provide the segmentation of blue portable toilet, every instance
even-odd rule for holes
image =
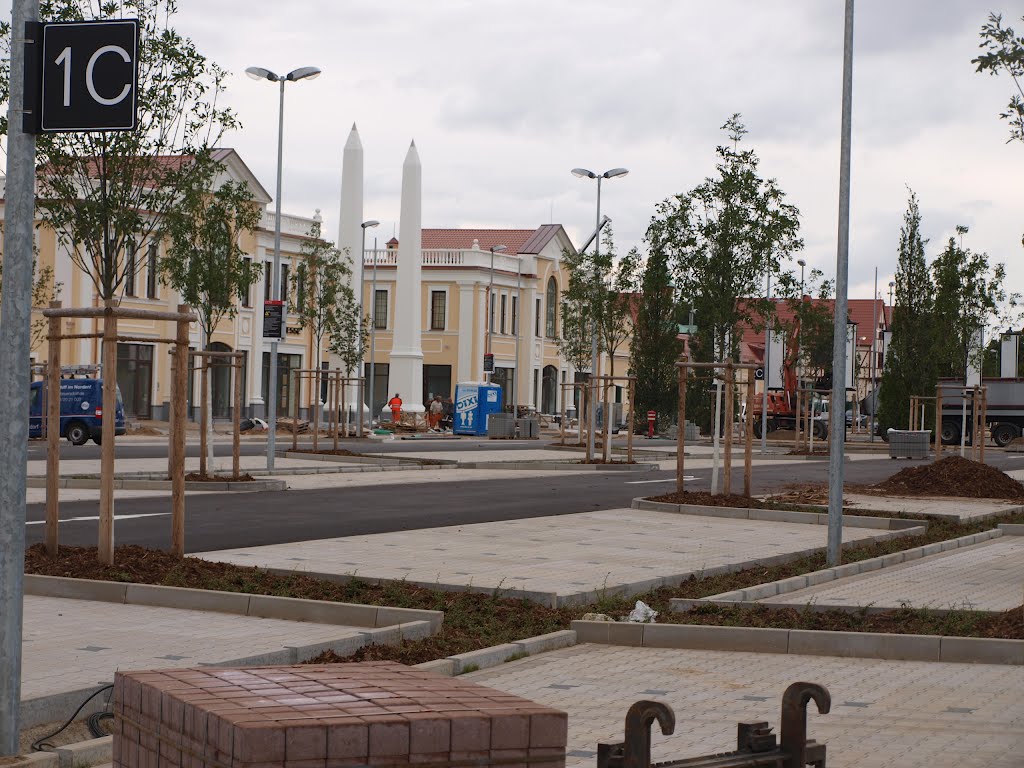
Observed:
[[[489,415],[502,411],[502,390],[500,386],[488,383],[467,382],[456,384],[456,391],[453,433],[466,435],[487,436],[487,423]]]

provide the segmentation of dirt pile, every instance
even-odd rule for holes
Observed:
[[[681,494],[675,492],[659,496],[647,497],[650,501],[680,504],[742,508],[760,508],[764,506],[759,500],[738,494],[725,494],[713,495],[708,492],[701,492],[685,491]]]
[[[951,456],[931,464],[903,469],[883,482],[870,487],[871,492],[908,496],[940,496],[1018,500],[1024,500],[1024,485],[993,467],[957,456]]]

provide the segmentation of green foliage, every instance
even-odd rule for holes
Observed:
[[[682,352],[682,344],[678,337],[678,309],[666,252],[653,250],[644,265],[640,286],[640,299],[637,303],[631,347],[630,372],[636,378],[634,411],[641,423],[649,410],[657,411],[659,420],[675,421],[678,405],[677,388],[678,376],[675,364]]]
[[[979,47],[986,52],[972,60],[978,73],[986,72],[993,76],[1003,74],[1009,75],[1017,92],[1012,94],[1005,110],[999,117],[1010,124],[1010,141],[1024,141],[1024,90],[1021,85],[1024,78],[1024,37],[1017,36],[1012,28],[1002,26],[1002,15],[991,13],[986,24],[981,29]]]
[[[562,260],[569,274],[569,281],[561,299],[562,331],[559,343],[563,356],[578,370],[590,370],[592,343],[591,321],[596,323],[599,353],[607,354],[611,363],[607,375],[615,375],[615,354],[630,335],[632,328],[630,295],[635,289],[640,260],[635,249],[622,260],[617,257],[611,225],[606,225],[603,232],[603,245],[600,253],[592,254],[563,252]]]
[[[931,267],[935,289],[934,312],[934,355],[938,376],[963,379],[968,367],[979,367],[984,350],[978,346],[977,334],[996,318],[1002,305],[1006,305],[1012,311],[1018,300],[1017,294],[1008,295],[1004,287],[1005,267],[1001,264],[990,267],[986,253],[977,254],[962,247],[962,236],[968,232],[967,227],[957,226],[957,232],[961,239],[959,243],[951,236],[944,251],[934,260]]]
[[[309,329],[319,351],[323,338],[327,338],[332,352],[340,357],[347,372],[357,368],[365,347],[369,318],[360,326],[358,305],[350,284],[353,272],[350,259],[329,242],[321,238],[321,223],[315,220],[301,249],[301,263],[292,276],[291,282],[293,311],[302,327]]]
[[[934,337],[933,313],[934,307],[934,287],[925,261],[924,246],[926,242],[921,235],[921,217],[916,195],[911,190],[900,234],[894,305],[892,309],[892,338],[886,353],[886,365],[882,376],[879,400],[878,421],[882,430],[890,428],[905,428],[909,417],[909,399],[911,395],[933,396],[936,382],[936,370],[932,353]]]
[[[227,181],[212,193],[192,189],[173,210],[166,214],[161,230],[169,239],[167,254],[160,261],[162,279],[179,293],[183,301],[195,310],[207,343],[221,320],[236,315],[239,302],[259,276],[262,267],[243,257],[244,253],[239,243],[240,233],[255,229],[262,215],[247,185],[239,182]]]
[[[733,146],[718,146],[717,174],[690,191],[660,202],[645,236],[651,251],[666,254],[675,275],[677,289],[684,300],[692,303],[699,329],[691,348],[696,360],[738,358],[741,327],[771,315],[772,308],[766,300],[748,298],[762,294],[766,274],[779,275],[782,262],[804,246],[799,236],[799,210],[788,202],[775,181],[758,176],[759,159],[753,150],[738,150],[746,130],[736,113],[723,126]]]
[[[110,18],[137,17],[140,23],[140,63],[137,131],[41,134],[37,138],[39,212],[67,246],[76,265],[89,275],[101,300],[111,299],[145,262],[133,254],[158,235],[163,218],[199,191],[208,189],[214,163],[209,151],[227,131],[239,126],[232,111],[218,104],[228,74],[199,53],[192,41],[176,32],[170,23],[176,11],[176,0],[127,0],[95,3],[90,0],[42,0],[39,18],[51,21],[101,20]],[[0,39],[0,101],[6,101],[9,93],[11,35]],[[6,120],[0,126],[6,135]]]
[[[807,282],[802,286],[798,277],[792,272],[783,273],[779,279],[777,292],[793,315],[793,320],[775,323],[776,332],[783,332],[788,339],[795,332],[798,336],[798,353],[795,360],[801,379],[822,379],[831,375],[833,364],[834,311],[833,297],[834,285],[833,281],[823,279],[823,272],[813,268],[807,276]]]
[[[54,270],[48,266],[40,266],[38,259],[38,250],[33,246],[34,259],[33,264],[33,272],[34,276],[31,299],[33,309],[42,309],[47,307],[51,301],[55,301],[59,299],[63,284],[54,280]],[[30,348],[36,348],[46,339],[48,324],[45,318],[38,316],[31,321]],[[0,251],[0,297],[2,297],[3,256]],[[3,244],[3,222],[0,220],[0,244]]]

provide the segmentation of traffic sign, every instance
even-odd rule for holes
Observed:
[[[755,380],[759,381],[765,379],[765,372],[763,367],[755,368]]]
[[[263,338],[281,339],[284,325],[284,302],[279,300],[265,300],[264,305],[263,330]]]
[[[40,25],[42,42],[37,68],[39,87],[37,96],[38,114],[37,133],[134,130],[137,126],[139,51],[139,22],[135,18],[111,21],[91,21],[44,23]]]
[[[484,372],[489,373],[494,373],[494,357],[492,353],[485,353],[484,358]]]

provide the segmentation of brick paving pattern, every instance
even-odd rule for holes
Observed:
[[[741,720],[766,720],[778,731],[782,693],[789,684],[801,679],[826,685],[832,696],[832,713],[819,716],[812,704],[808,718],[808,737],[827,743],[829,768],[1019,768],[1024,762],[1024,668],[1010,666],[883,661],[879,660],[579,645],[468,674],[469,679],[569,712],[568,767],[593,767],[597,741],[622,741],[625,712],[633,702],[644,698],[665,701],[674,708],[677,721],[675,736],[663,737],[655,726],[652,736],[654,760],[691,757],[735,749],[736,723]]]
[[[287,646],[301,646],[357,636],[367,628],[258,618],[230,614],[26,595],[24,603],[22,698],[27,699],[90,687],[102,682],[111,682],[117,669],[146,669],[215,663],[281,650]]]
[[[986,542],[818,585],[766,599],[761,602],[798,604],[817,603],[825,605],[889,607],[897,608],[903,605],[941,609],[966,608],[977,610],[1003,611],[1021,605],[1024,600],[1024,536],[1004,536]]]
[[[1021,508],[1016,503],[997,500],[938,497],[932,498],[884,497],[862,494],[845,494],[844,500],[855,508],[898,513],[928,515],[953,518],[964,520],[1000,513],[1008,513]]]
[[[827,526],[700,517],[639,510],[617,509],[595,512],[216,551],[196,556],[245,565],[334,574],[356,574],[364,577],[523,590],[570,595],[611,585],[639,583],[657,578],[826,546]],[[862,528],[845,528],[845,541],[869,539],[882,531]]]

